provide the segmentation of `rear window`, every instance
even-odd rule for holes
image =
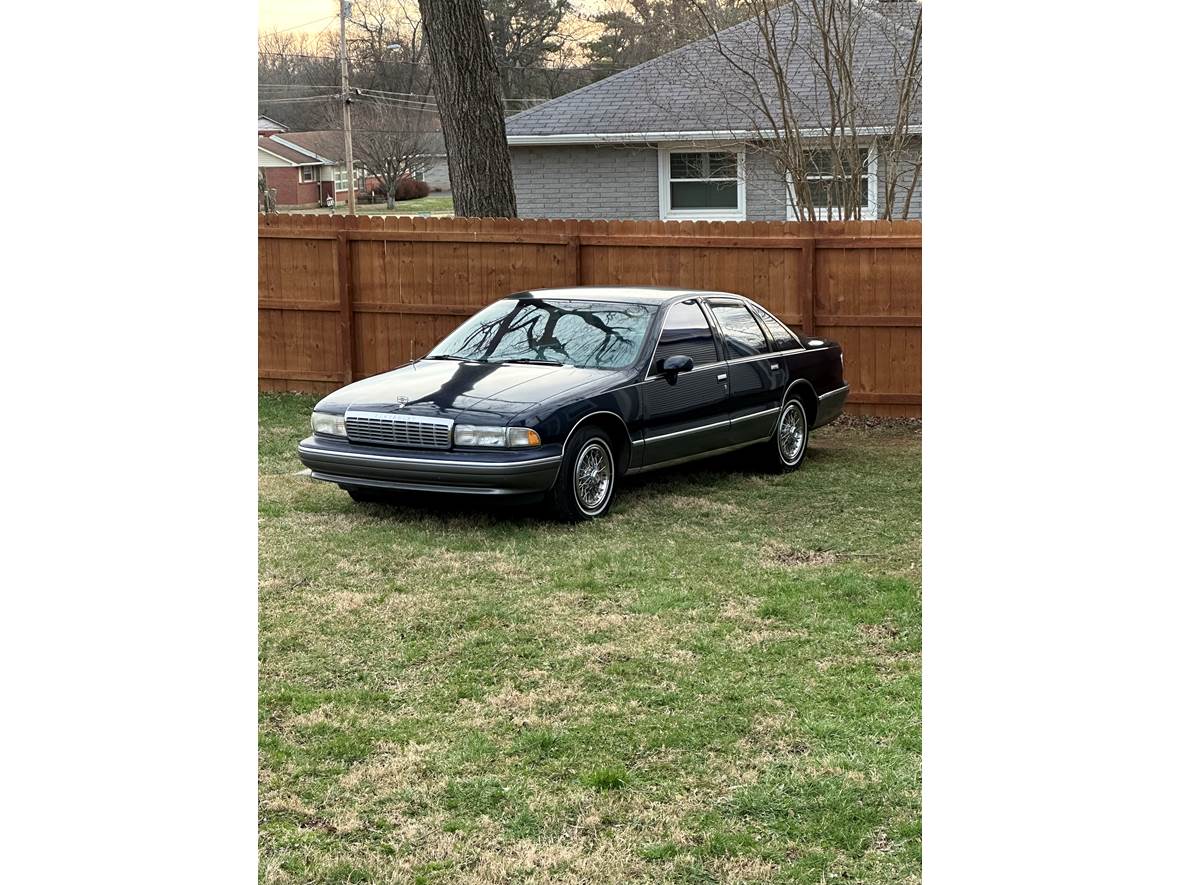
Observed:
[[[760,307],[754,307],[755,311],[766,327],[771,337],[772,350],[783,350],[795,348],[801,346],[798,339],[791,330],[768,311]]]
[[[768,353],[770,347],[760,325],[747,308],[741,304],[711,302],[710,306],[721,328],[729,358],[734,359]]]

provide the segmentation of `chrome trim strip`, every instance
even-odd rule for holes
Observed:
[[[662,461],[637,468],[630,468],[625,475],[641,474],[648,471],[676,465],[700,459],[723,454],[752,445],[764,442],[762,438],[757,439],[718,449],[714,449],[675,459]]]
[[[377,412],[350,408],[345,409],[345,418],[351,417],[387,421],[400,420],[423,424],[439,425],[453,427],[454,419],[402,413],[399,409],[391,412]]]
[[[655,442],[713,429],[729,425],[730,421],[728,419],[724,421],[678,431],[658,436],[645,438],[645,442]]]
[[[530,468],[560,462],[560,455],[534,459],[496,463],[473,461],[446,460],[349,452],[340,452],[323,448],[308,448],[301,444],[298,447],[299,453],[315,457],[322,456],[344,461],[355,460],[369,461],[379,463],[402,463],[504,471]]]
[[[835,389],[819,396],[816,398],[820,401],[836,395],[842,392],[847,392],[851,389],[849,384],[846,384],[841,387]]]
[[[746,415],[731,419],[731,423],[736,423],[757,418],[764,417],[770,415],[776,414],[781,410],[778,408],[774,408],[762,411]]]

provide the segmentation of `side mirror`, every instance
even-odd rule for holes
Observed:
[[[673,355],[662,360],[659,367],[660,371],[665,375],[670,384],[675,384],[679,373],[689,371],[693,368],[693,363],[692,359],[684,355]]]

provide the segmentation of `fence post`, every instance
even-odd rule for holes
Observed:
[[[814,230],[805,242],[801,251],[800,298],[801,323],[807,336],[815,336],[815,304],[816,252]]]
[[[580,237],[576,234],[569,237],[567,245],[567,263],[570,269],[571,283],[572,286],[580,286],[582,278],[580,257],[581,245]]]
[[[354,379],[355,357],[355,337],[353,333],[353,317],[351,287],[350,256],[349,236],[347,230],[342,229],[337,232],[337,267],[340,343],[343,365],[344,383],[351,383]]]

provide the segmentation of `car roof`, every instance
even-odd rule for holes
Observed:
[[[675,287],[639,286],[579,286],[569,287],[542,288],[518,292],[506,297],[521,299],[533,297],[569,300],[605,301],[626,301],[661,305],[695,295],[739,297],[733,293],[687,289]]]

